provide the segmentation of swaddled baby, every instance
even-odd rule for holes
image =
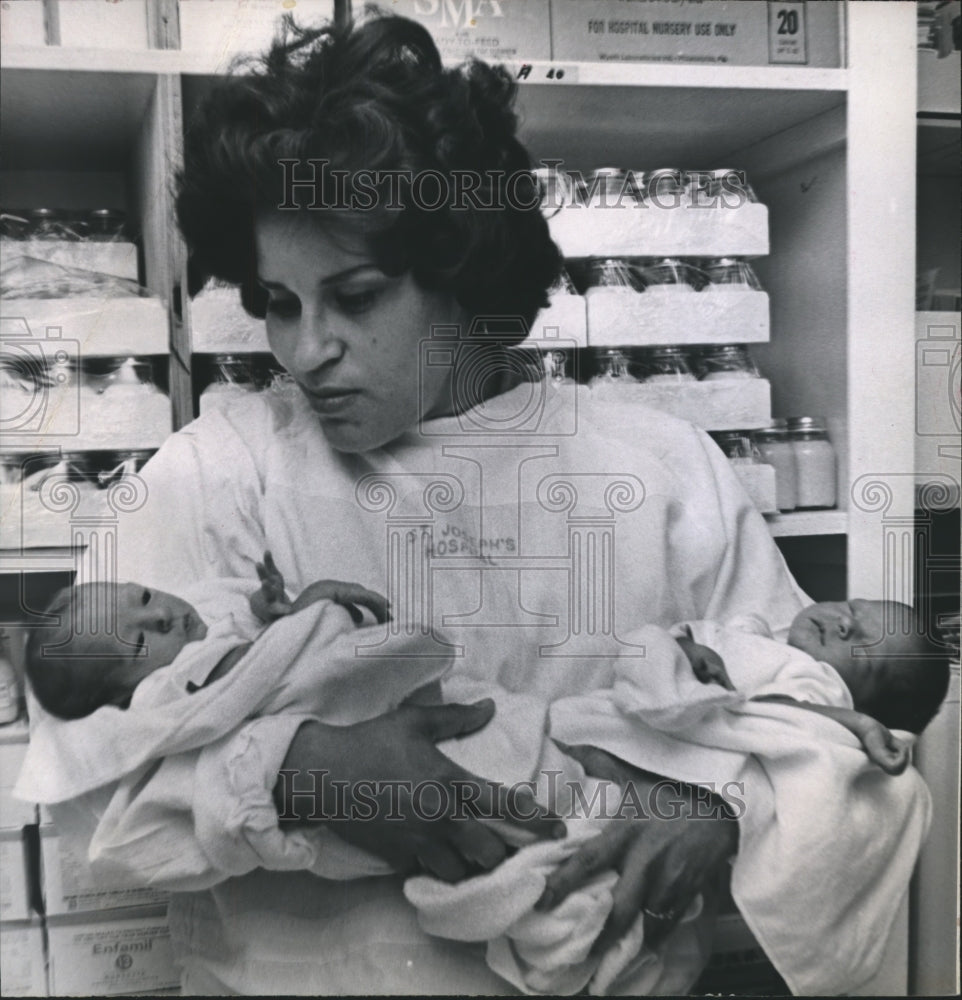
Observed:
[[[173,663],[188,644],[205,640],[209,627],[196,608],[182,597],[130,582],[119,584],[86,584],[59,592],[46,612],[63,616],[58,629],[34,629],[26,646],[26,673],[35,697],[46,711],[62,719],[81,719],[105,705],[127,708],[137,687],[151,674]],[[256,568],[262,585],[249,596],[249,609],[262,626],[326,599],[345,607],[356,625],[363,621],[362,607],[368,609],[379,623],[388,620],[388,603],[384,597],[359,585],[332,580],[319,580],[304,589],[294,602],[288,600],[282,576],[268,551]],[[224,677],[250,648],[250,640],[232,647],[204,678],[204,686]],[[186,693],[193,693],[200,685],[187,683]]]
[[[851,697],[852,707],[819,704],[771,691],[749,693],[752,700],[789,703],[836,720],[858,738],[870,759],[889,774],[900,774],[909,763],[909,746],[893,734],[889,727],[919,734],[932,719],[946,694],[949,674],[947,658],[935,647],[922,628],[913,609],[901,603],[855,599],[847,602],[820,602],[803,609],[793,620],[786,644],[835,669]],[[710,622],[689,623],[678,640],[689,659],[696,677],[704,683],[715,683],[735,691],[724,662],[726,657],[765,654],[765,642],[740,647],[738,636],[747,634],[775,643],[764,621],[751,615],[727,629]],[[777,657],[780,643],[768,651]]]

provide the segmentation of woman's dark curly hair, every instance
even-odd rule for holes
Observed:
[[[409,178],[434,170],[450,179],[452,172],[471,171],[481,179],[474,196],[480,204],[504,205],[496,210],[466,209],[450,201],[434,210],[411,197],[411,185],[378,186],[376,203],[369,211],[320,210],[316,217],[330,231],[363,236],[376,264],[391,276],[409,272],[422,289],[452,293],[469,316],[521,317],[528,325],[547,300],[547,290],[558,276],[562,260],[540,212],[528,154],[517,138],[517,117],[513,110],[517,87],[505,69],[474,60],[447,70],[429,33],[415,21],[381,14],[360,25],[305,30],[286,17],[279,37],[265,56],[220,83],[202,106],[186,135],[185,164],[178,177],[177,218],[189,247],[192,273],[240,285],[245,309],[263,317],[267,299],[257,283],[253,228],[257,212],[275,208],[285,200],[281,159],[301,161],[295,172],[298,181],[310,175],[309,159],[327,161],[325,179],[334,171],[399,171]],[[330,204],[330,192],[325,184],[323,204]]]

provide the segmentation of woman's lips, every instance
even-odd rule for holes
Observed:
[[[308,389],[303,389],[310,405],[316,413],[327,416],[340,414],[344,410],[351,405],[358,394],[357,390],[326,390],[322,392],[315,392]]]

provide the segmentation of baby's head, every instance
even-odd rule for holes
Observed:
[[[46,613],[60,617],[56,626],[32,628],[26,647],[26,673],[35,697],[45,710],[63,719],[83,718],[105,704],[126,707],[136,686],[148,675],[172,662],[188,642],[205,638],[207,627],[190,603],[170,594],[131,583],[115,584],[96,583],[67,588],[57,593]]]
[[[855,708],[873,717],[889,727],[920,733],[934,716],[946,694],[949,674],[947,654],[926,635],[914,610],[899,602],[856,600],[842,602],[822,602],[806,608],[795,617],[789,632],[788,643],[836,669],[851,692]]]

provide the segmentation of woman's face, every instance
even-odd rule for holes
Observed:
[[[277,212],[259,216],[255,229],[259,279],[270,295],[265,327],[273,353],[298,384],[319,419],[328,442],[339,451],[360,452],[384,445],[417,424],[422,416],[442,415],[450,401],[450,372],[444,367],[421,368],[421,342],[431,335],[432,326],[457,324],[463,319],[454,297],[420,290],[410,275],[391,278],[376,267],[369,253],[359,245],[347,248],[334,242],[314,220],[302,212]]]

